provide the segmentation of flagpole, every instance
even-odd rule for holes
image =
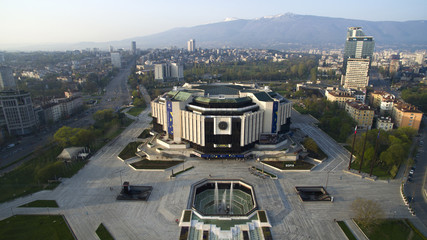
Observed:
[[[357,126],[356,124],[354,135],[352,147],[352,149],[349,162],[348,169],[349,170],[351,169],[351,165],[353,154],[355,142],[356,137],[357,133]]]

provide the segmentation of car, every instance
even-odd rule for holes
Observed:
[[[414,173],[414,170],[412,168],[409,173],[411,175],[415,174]]]
[[[410,177],[406,180],[408,180],[408,182],[413,182],[413,181],[412,177]]]

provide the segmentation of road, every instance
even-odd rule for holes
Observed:
[[[127,80],[135,60],[134,58],[125,68],[121,69],[119,73],[114,77],[106,87],[106,91],[99,103],[91,109],[78,115],[74,116],[67,120],[56,123],[53,125],[48,127],[40,133],[33,135],[24,137],[20,140],[20,144],[12,148],[4,150],[0,152],[0,168],[16,161],[25,156],[34,152],[49,143],[52,139],[55,132],[62,126],[68,126],[76,128],[86,127],[93,124],[92,113],[93,113],[99,110],[110,108],[117,110],[122,106],[130,102],[130,94],[127,85]],[[22,163],[22,160],[20,163],[14,164],[5,169],[0,170],[0,174],[10,171]]]
[[[427,226],[427,203],[425,193],[426,184],[427,166],[427,146],[425,142],[427,139],[427,128],[424,128],[419,140],[425,143],[418,146],[418,157],[416,157],[417,162],[415,165],[415,170],[413,176],[413,182],[406,182],[404,190],[408,198],[412,198],[411,203],[410,203],[416,214],[419,219]],[[426,118],[423,118],[424,125],[427,124]]]

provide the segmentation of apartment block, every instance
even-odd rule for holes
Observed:
[[[418,131],[422,120],[423,113],[420,111],[414,106],[410,104],[398,101],[393,104],[392,117],[397,127],[409,127],[414,129]]]
[[[363,102],[355,101],[347,101],[345,107],[345,109],[350,115],[357,123],[358,127],[370,129],[372,126],[374,114],[374,110],[369,106],[362,103]]]

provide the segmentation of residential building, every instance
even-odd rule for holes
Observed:
[[[36,116],[34,112],[33,106],[30,94],[24,91],[2,91],[0,94],[0,105],[7,128],[10,135],[26,135],[32,133],[38,124]]]
[[[414,106],[410,104],[399,101],[393,104],[392,117],[395,124],[397,128],[404,127],[409,127],[414,129],[418,131],[422,120],[423,113],[420,111]]]
[[[346,104],[345,109],[356,122],[357,122],[357,126],[363,128],[370,129],[372,126],[374,114],[374,110],[369,106],[364,104],[364,103],[356,101],[347,101]]]
[[[62,119],[65,119],[69,117],[77,112],[81,109],[82,109],[83,105],[82,99],[80,97],[76,96],[77,97],[73,97],[56,99],[51,100],[49,103],[45,104],[42,106],[43,112],[42,121],[40,122],[45,123],[56,122]]]
[[[13,72],[11,68],[9,67],[4,66],[0,66],[0,91],[3,90],[12,90],[16,89],[16,84],[13,76]]]
[[[371,105],[375,108],[379,108],[380,110],[380,114],[382,115],[387,114],[391,114],[393,108],[393,104],[395,101],[395,97],[394,95],[384,91],[375,91],[371,94],[370,101]]]
[[[255,143],[278,140],[277,134],[289,132],[292,103],[278,94],[268,89],[257,88],[255,84],[185,84],[181,87],[177,87],[151,101],[153,124],[153,129],[157,132],[165,134],[167,138],[177,144],[188,143],[201,157],[210,158],[216,158],[243,157],[245,152],[255,147]]]
[[[121,68],[121,57],[120,52],[112,52],[111,55],[111,62],[112,66],[117,68]]]
[[[350,100],[351,101],[355,101],[356,99],[351,93],[351,92],[339,90],[326,90],[325,95],[326,96],[328,101],[335,102],[342,108],[345,108],[346,101]]]
[[[382,117],[377,118],[376,124],[376,128],[379,129],[386,131],[389,131],[393,129],[393,125],[394,125],[390,116],[386,117],[380,116]]]
[[[195,39],[190,39],[187,43],[187,50],[190,52],[194,52],[196,49],[196,43]]]

